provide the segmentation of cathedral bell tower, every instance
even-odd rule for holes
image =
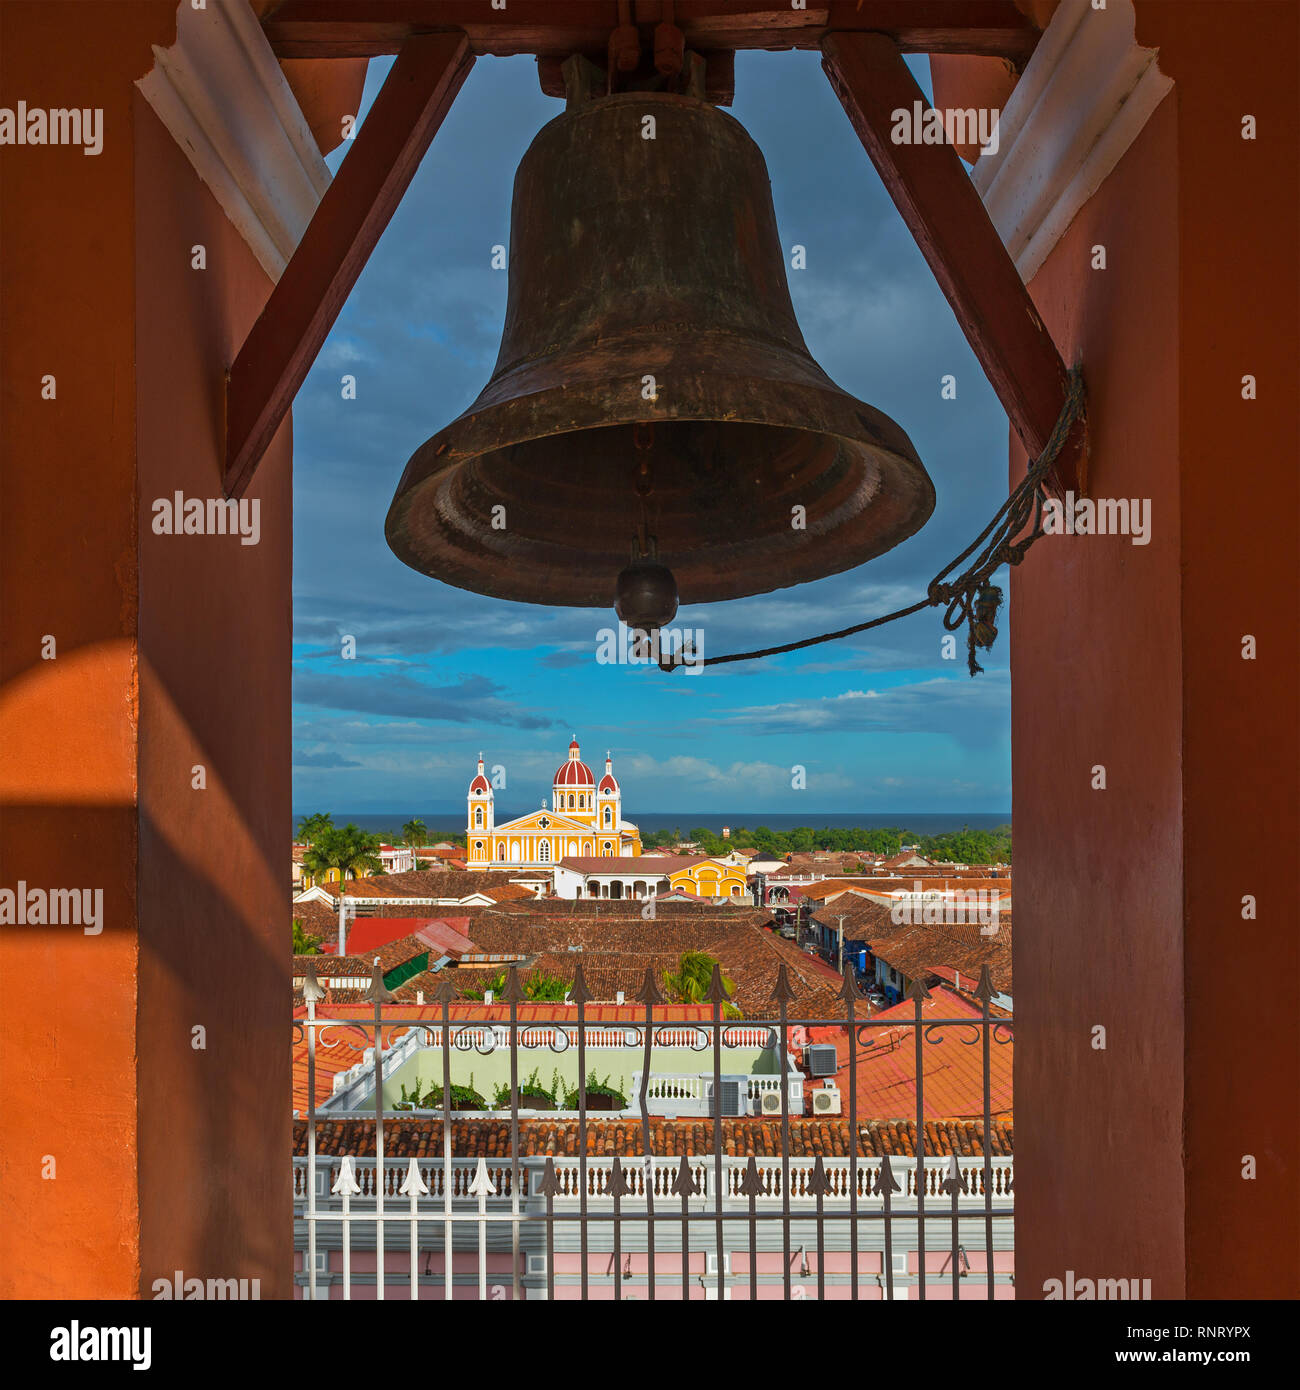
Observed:
[[[468,788],[467,833],[471,838],[476,834],[482,835],[491,832],[494,827],[494,816],[493,793],[491,786],[484,774],[484,761],[481,752],[478,759],[477,773]]]

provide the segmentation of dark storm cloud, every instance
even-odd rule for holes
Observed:
[[[295,704],[399,718],[446,721],[455,723],[496,724],[525,729],[551,728],[555,720],[525,710],[498,697],[499,685],[481,675],[462,676],[453,686],[431,686],[402,675],[381,676],[298,671],[293,682],[293,700]]]
[[[884,689],[852,689],[837,694],[738,709],[734,713],[702,720],[706,724],[740,724],[754,733],[806,734],[868,732],[946,734],[966,746],[976,746],[992,739],[1005,738],[1009,711],[1009,680],[1006,673],[990,671],[971,679],[963,670],[961,676],[939,677]]]
[[[295,768],[333,769],[354,768],[364,765],[354,759],[348,758],[336,753],[325,752],[315,753],[294,753],[293,764]]]

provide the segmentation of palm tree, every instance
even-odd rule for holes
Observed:
[[[402,828],[402,843],[413,850],[423,846],[427,841],[428,829],[422,819],[414,818],[404,824]]]
[[[330,826],[317,834],[303,860],[304,868],[315,878],[325,878],[331,868],[337,870],[342,881],[350,876],[359,877],[382,870],[382,863],[377,852],[381,844],[379,837],[360,830],[354,823],[341,828]]]
[[[677,972],[663,975],[663,986],[674,1002],[685,1004],[698,1004],[706,1001],[711,986],[713,969],[718,962],[710,955],[697,951],[686,951],[680,956]],[[734,1004],[726,1003],[723,1007],[724,1017],[739,1017],[741,1012]],[[734,980],[723,972],[721,980],[728,993],[734,993]]]
[[[485,996],[486,992],[490,991],[496,999],[505,991],[506,972],[502,971],[493,976],[482,979],[478,982],[465,988],[463,992],[465,997],[482,1000]]]
[[[523,992],[530,1001],[563,1001],[567,996],[572,982],[543,970],[535,972],[526,979],[523,985]]]
[[[319,813],[303,817],[300,822],[297,834],[297,842],[310,845],[323,832],[333,828],[332,815],[328,813]]]
[[[295,956],[320,954],[319,948],[315,939],[306,935],[302,923],[299,919],[293,919],[292,928],[292,952]]]

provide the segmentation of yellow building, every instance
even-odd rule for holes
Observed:
[[[565,857],[587,856],[616,857],[641,855],[641,844],[638,826],[622,818],[620,786],[612,771],[612,760],[607,752],[604,774],[598,785],[591,768],[582,761],[576,736],[570,743],[567,757],[557,770],[553,781],[552,804],[497,826],[494,821],[493,790],[484,773],[484,760],[480,754],[477,773],[470,785],[467,800],[467,865],[470,869],[525,868],[551,868]]]
[[[702,859],[683,866],[668,874],[671,890],[704,898],[735,898],[744,896],[746,892],[746,874],[743,868],[714,859]]]

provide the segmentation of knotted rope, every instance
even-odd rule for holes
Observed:
[[[838,640],[911,615],[926,608],[946,604],[944,627],[953,632],[965,622],[968,629],[968,666],[971,677],[984,670],[975,657],[977,649],[991,649],[997,635],[995,622],[1002,600],[1002,590],[990,580],[1001,564],[1019,565],[1034,542],[1042,535],[1046,478],[1084,408],[1084,385],[1079,367],[1070,370],[1067,395],[1049,439],[1036,459],[1030,462],[1024,476],[980,535],[930,582],[926,597],[901,609],[840,630],[768,648],[700,659],[693,664],[712,665],[757,659]],[[661,669],[672,670],[690,660],[689,653],[674,653],[661,658]],[[975,560],[953,580],[946,577],[975,553]],[[1020,535],[1032,521],[1028,534]]]

